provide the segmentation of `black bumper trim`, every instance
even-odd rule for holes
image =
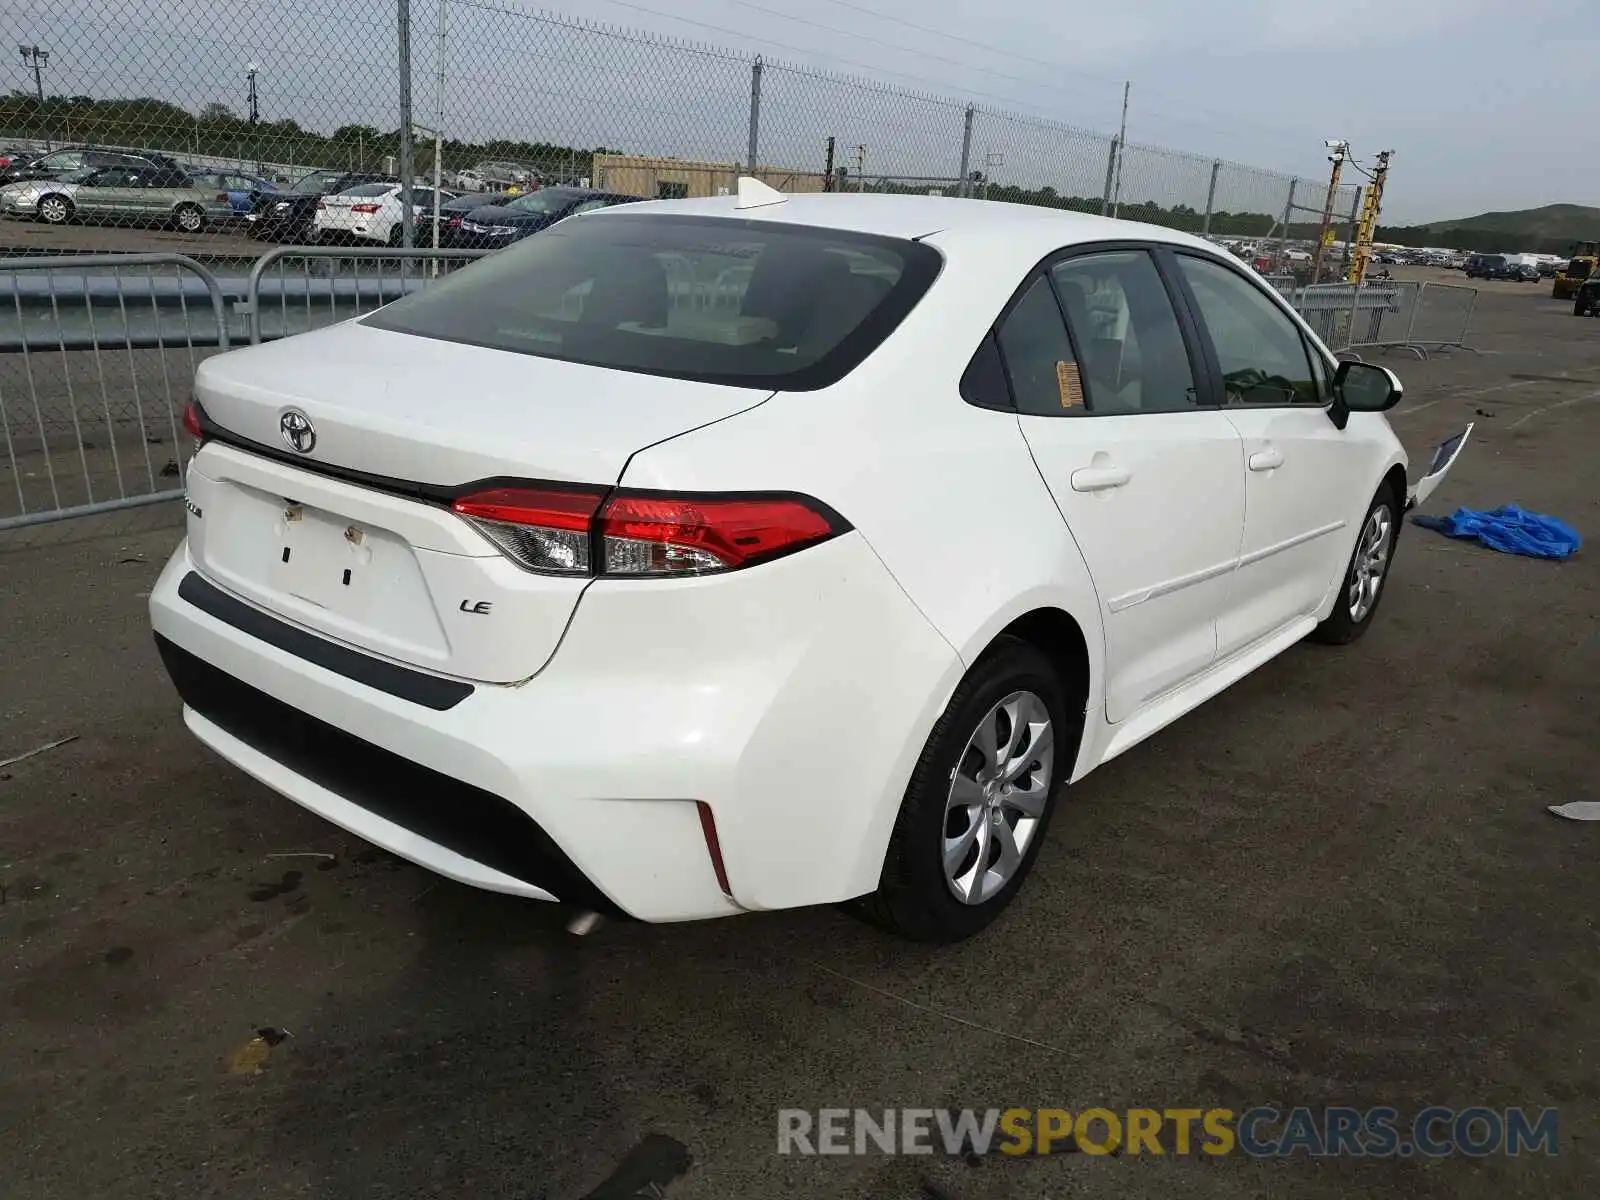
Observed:
[[[293,655],[356,682],[435,711],[447,711],[475,692],[471,684],[430,675],[378,659],[294,627],[224,592],[192,570],[179,582],[179,597],[204,612],[238,630]]]
[[[533,818],[510,800],[412,761],[311,716],[251,686],[158,635],[154,637],[163,663],[185,705],[268,758],[353,804],[460,855],[546,891],[563,902],[616,917],[627,916],[592,883]]]

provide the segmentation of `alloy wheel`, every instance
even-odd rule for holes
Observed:
[[[971,735],[952,775],[946,803],[942,852],[945,880],[952,894],[964,904],[977,905],[993,898],[1016,876],[1045,811],[1053,766],[1053,726],[1046,703],[1035,693],[1023,690],[1011,693],[991,707]]]
[[[1348,598],[1351,619],[1357,623],[1365,619],[1375,605],[1383,584],[1388,562],[1393,530],[1393,518],[1387,505],[1380,505],[1371,512],[1364,526],[1353,565]]]

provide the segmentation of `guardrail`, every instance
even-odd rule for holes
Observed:
[[[0,425],[10,486],[0,493],[0,531],[181,498],[184,466],[180,440],[181,405],[196,365],[196,330],[204,331],[200,343],[223,351],[230,346],[225,297],[216,279],[204,266],[183,255],[154,253],[0,260],[0,275],[15,284],[18,273],[43,277],[47,304],[36,313],[39,337],[23,337],[16,357],[0,359]],[[180,320],[162,323],[155,296],[166,289],[158,272],[196,279],[205,300],[191,307],[187,290],[177,287]],[[104,279],[109,271],[118,280],[115,306],[96,305],[89,299],[90,278]],[[83,322],[70,339],[62,324],[63,298],[82,301]],[[136,343],[128,334],[142,317],[142,299],[149,299],[159,313],[153,327]],[[28,330],[19,288],[11,287],[18,326]]]

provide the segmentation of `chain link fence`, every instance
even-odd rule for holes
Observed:
[[[965,195],[1115,215],[1223,237],[1278,238],[1277,250],[1315,235],[1326,188],[1321,183],[1169,149],[1129,143],[1069,125],[894,86],[490,0],[298,0],[282,6],[227,0],[176,9],[160,0],[48,9],[0,0],[12,27],[28,37],[14,86],[0,108],[0,254],[137,250],[246,256],[262,241],[432,245],[433,182],[456,222],[482,199],[539,211],[538,189],[563,184],[649,198],[720,194],[748,172],[789,191],[857,190]],[[1334,209],[1353,212],[1356,188],[1342,188]],[[333,194],[357,197],[359,204],[328,203]]]

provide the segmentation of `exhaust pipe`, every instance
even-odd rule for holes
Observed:
[[[575,936],[586,936],[600,926],[603,920],[601,914],[588,910],[583,910],[578,912],[569,919],[566,925],[567,932]]]

